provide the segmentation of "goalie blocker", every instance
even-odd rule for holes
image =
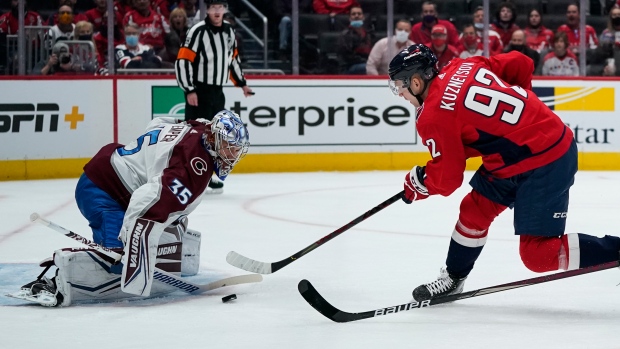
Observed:
[[[123,264],[91,248],[65,248],[55,251],[53,257],[46,259],[39,264],[46,269],[36,280],[23,286],[20,291],[10,296],[48,306],[67,306],[75,302],[85,301],[116,300],[139,297],[133,294],[123,292],[121,286],[121,276]],[[187,228],[187,217],[180,224],[166,228],[159,239],[155,267],[176,275],[189,276],[198,274],[200,262],[200,251],[201,233]],[[164,283],[156,282],[152,285],[150,296],[155,297],[170,293],[179,289]],[[43,276],[48,269],[55,265],[57,269],[54,277],[50,279]],[[122,253],[122,249],[115,249],[117,253]]]

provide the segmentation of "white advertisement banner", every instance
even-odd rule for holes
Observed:
[[[394,151],[421,152],[427,149],[419,143],[415,128],[413,107],[401,98],[393,96],[384,80],[330,79],[276,79],[252,79],[249,83],[257,95],[246,99],[239,88],[227,85],[224,89],[227,108],[238,113],[249,126],[253,153],[371,152],[389,152]],[[614,81],[578,80],[535,80],[534,91],[542,101],[557,113],[574,132],[581,151],[596,152],[620,152],[620,120],[614,104],[618,97],[619,83]],[[183,117],[185,103],[183,94],[173,79],[157,80],[119,80],[119,139],[123,142],[128,142],[143,130],[145,125],[152,117],[167,116]],[[134,102],[150,100],[151,104]]]
[[[90,158],[105,144],[112,142],[114,138],[112,80],[45,80],[41,81],[23,80],[2,80],[0,86],[0,160],[7,160],[77,158]]]

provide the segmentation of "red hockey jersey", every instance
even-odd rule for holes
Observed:
[[[461,186],[467,158],[481,156],[484,168],[496,177],[507,178],[548,164],[562,156],[569,148],[573,138],[572,131],[531,91],[531,82],[534,66],[531,59],[520,53],[514,51],[487,58],[478,56],[465,59],[454,58],[432,82],[427,98],[419,109],[416,122],[418,133],[434,158],[427,163],[425,184],[430,194],[449,195]]]

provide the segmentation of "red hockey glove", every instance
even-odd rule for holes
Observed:
[[[410,204],[414,201],[426,199],[429,195],[426,187],[424,184],[424,180],[426,177],[425,170],[425,166],[414,166],[414,168],[406,175],[404,183],[404,193],[401,197],[404,202]]]

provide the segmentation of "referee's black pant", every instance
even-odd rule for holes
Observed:
[[[225,108],[225,98],[222,86],[209,85],[203,84],[197,84],[195,91],[197,93],[198,101],[198,106],[192,106],[188,104],[186,99],[185,112],[185,121],[194,120],[198,118],[203,118],[211,121],[216,114]]]

